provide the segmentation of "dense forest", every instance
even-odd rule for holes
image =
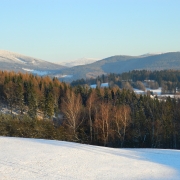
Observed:
[[[165,148],[180,149],[180,100],[168,97],[164,100],[160,100],[156,97],[152,98],[149,94],[145,95],[139,95],[128,89],[121,89],[117,86],[113,86],[108,88],[98,88],[92,89],[87,86],[76,85],[75,87],[60,81],[57,78],[41,77],[28,74],[0,71],[0,103],[1,109],[6,107],[11,111],[10,115],[1,113],[0,118],[0,135],[7,136],[11,136],[54,139],[72,141],[90,144],[113,147],[160,148]],[[176,71],[168,71],[169,75],[165,81],[166,71],[159,72],[137,71],[127,73],[126,79],[133,79],[134,82],[152,78],[152,74],[157,77],[162,73],[161,77],[162,81],[155,79],[160,85],[163,81],[177,82],[180,72]],[[113,78],[120,80],[120,75],[113,75],[103,77],[113,81]],[[121,80],[126,80],[123,76]],[[143,77],[144,73],[148,76]]]
[[[118,86],[118,87],[127,89],[131,90],[135,88],[143,90],[145,89],[144,83],[141,82],[147,81],[146,82],[147,87],[151,88],[152,89],[156,89],[160,87],[162,87],[162,93],[168,93],[173,94],[178,92],[180,88],[180,71],[178,70],[164,70],[160,71],[140,70],[132,70],[134,71],[125,72],[121,74],[116,74],[112,73],[105,75],[99,76],[95,79],[80,79],[76,80],[71,83],[72,86],[83,85],[89,85],[96,84],[100,87],[101,82],[102,83],[109,83],[109,86],[112,87]]]

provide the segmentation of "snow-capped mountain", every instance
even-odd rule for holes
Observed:
[[[31,57],[30,57],[16,53],[3,50],[0,50],[0,69],[3,70],[9,70],[26,72],[27,71],[36,72],[37,74],[37,71],[41,72],[46,71],[46,72],[58,70],[63,69],[64,67],[60,65],[52,63],[42,60]]]
[[[73,61],[69,61],[60,63],[62,65],[69,67],[77,66],[82,65],[90,64],[95,62],[101,59],[91,58],[81,58]]]

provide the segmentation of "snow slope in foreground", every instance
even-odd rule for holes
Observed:
[[[88,180],[97,179],[101,180],[110,179],[125,180],[123,179],[150,180],[158,179],[169,180],[180,180],[180,152],[176,150],[141,149],[117,149],[93,146],[67,142],[47,140],[33,139],[18,138],[0,137],[0,179],[3,180],[35,180],[33,179],[42,180],[57,180],[61,179],[70,180]]]

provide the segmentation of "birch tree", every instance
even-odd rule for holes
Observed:
[[[113,111],[115,124],[115,132],[117,133],[118,139],[119,137],[121,144],[121,146],[122,148],[125,140],[126,131],[128,124],[129,126],[130,120],[130,107],[126,105],[124,105],[120,107],[114,107]]]
[[[75,139],[75,140],[79,140],[77,131],[79,127],[83,121],[83,117],[81,117],[82,107],[82,102],[80,94],[79,94],[76,96],[74,92],[68,89],[66,93],[65,98],[62,99],[61,110],[65,117],[65,121],[64,122],[67,127],[71,130]]]
[[[93,126],[92,117],[93,109],[95,105],[96,95],[94,91],[92,91],[87,101],[87,107],[88,111],[89,123],[90,136],[90,140],[92,143],[93,135]]]

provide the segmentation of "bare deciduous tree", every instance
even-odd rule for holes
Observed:
[[[130,107],[126,105],[124,105],[120,107],[114,107],[113,111],[115,124],[115,129],[116,129],[115,131],[117,134],[121,142],[121,147],[123,147],[124,142],[126,133],[126,129],[130,122]]]
[[[92,135],[93,137],[93,125],[92,118],[93,106],[95,106],[96,95],[94,91],[93,90],[89,97],[87,101],[88,114],[89,118],[89,126],[90,130],[89,128],[90,132],[90,139],[92,143],[92,137],[93,139]]]
[[[95,125],[96,129],[97,127],[99,131],[99,135],[103,142],[103,143],[105,147],[108,143],[109,137],[111,131],[110,120],[110,112],[111,108],[109,103],[104,103],[103,101],[100,105],[99,110],[99,112],[96,111],[96,113],[99,113],[96,116]]]
[[[78,140],[77,130],[83,121],[83,117],[81,117],[82,107],[82,102],[81,97],[78,93],[77,97],[74,92],[70,90],[67,90],[65,97],[62,101],[61,109],[65,117],[65,123],[70,130],[72,130],[74,138],[77,140]]]

